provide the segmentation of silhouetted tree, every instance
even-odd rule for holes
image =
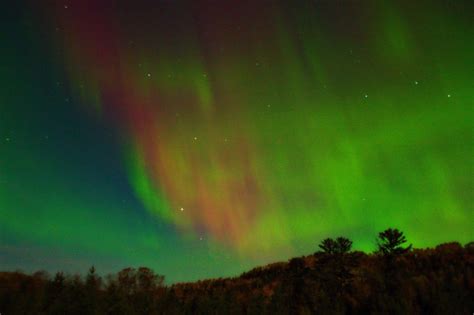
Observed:
[[[351,250],[352,246],[352,241],[347,238],[343,237],[339,237],[335,239],[335,240],[331,238],[327,238],[322,241],[319,245],[319,247],[324,253],[329,254],[343,254],[347,253]]]
[[[335,252],[340,254],[344,254],[349,252],[351,250],[352,246],[352,241],[347,238],[343,237],[338,237],[336,240],[336,245]]]
[[[474,252],[474,242],[471,241],[471,242],[466,243],[464,247],[467,250],[471,252]]]
[[[160,291],[164,281],[164,277],[156,274],[150,269],[145,267],[140,267],[136,272],[136,281],[137,283],[136,290],[133,301],[136,306],[136,308],[140,314],[151,314],[155,306],[155,302],[160,295],[164,295]]]
[[[89,271],[86,277],[85,286],[86,293],[85,302],[85,308],[83,311],[88,314],[98,314],[100,307],[99,303],[100,299],[102,283],[101,277],[97,275],[93,265],[89,270]]]
[[[325,253],[327,254],[331,254],[335,253],[337,248],[337,244],[335,240],[331,238],[326,238],[319,244],[319,248]]]
[[[407,242],[405,237],[402,232],[397,229],[390,228],[380,233],[379,232],[377,244],[378,248],[378,252],[379,252],[385,255],[398,255],[403,254],[411,250],[412,246],[411,244],[407,247],[403,247],[402,245]]]

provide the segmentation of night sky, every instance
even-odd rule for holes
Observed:
[[[316,1],[75,1],[8,1],[0,9],[0,270],[38,270],[84,272],[93,264],[103,274],[131,266],[147,266],[166,276],[169,282],[235,275],[254,266],[315,252],[322,238],[343,235],[352,239],[357,250],[374,251],[376,233],[389,227],[400,228],[417,248],[449,241],[469,242],[474,238],[473,106],[474,102],[474,1]]]

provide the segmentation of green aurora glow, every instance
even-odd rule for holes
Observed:
[[[469,15],[474,7],[470,1],[429,1],[299,2],[297,6],[280,2],[218,4],[162,3],[153,8],[119,4],[109,7],[72,0],[66,9],[63,4],[44,8],[12,6],[2,24],[5,36],[0,45],[2,52],[0,106],[0,269],[18,268],[81,271],[93,264],[106,273],[130,265],[148,265],[174,282],[235,274],[255,265],[315,252],[319,239],[342,234],[353,239],[357,250],[373,251],[376,233],[390,226],[402,229],[417,248],[454,240],[464,242],[473,241],[473,88],[474,26]]]

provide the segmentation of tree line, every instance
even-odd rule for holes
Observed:
[[[474,243],[469,243],[464,246],[456,242],[439,245],[430,249],[414,249],[402,232],[396,229],[388,229],[378,234],[376,252],[369,254],[352,250],[352,241],[346,237],[326,238],[318,245],[319,250],[311,255],[295,258],[288,261],[255,268],[237,277],[212,279],[195,282],[165,285],[164,276],[157,274],[148,268],[127,268],[117,273],[101,277],[92,266],[86,276],[70,275],[59,272],[52,276],[40,271],[29,275],[19,272],[0,272],[0,314],[221,314],[449,314],[470,314],[474,309]]]

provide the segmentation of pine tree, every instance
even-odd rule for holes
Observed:
[[[326,238],[319,244],[319,248],[325,253],[328,254],[332,254],[336,252],[337,244],[332,238]]]
[[[347,238],[343,237],[338,237],[336,240],[336,253],[343,254],[347,253],[351,250],[352,246],[352,241]]]
[[[411,244],[407,247],[403,247],[402,245],[407,242],[405,237],[402,232],[397,229],[390,228],[380,233],[379,232],[377,244],[378,248],[378,252],[387,255],[398,255],[403,254],[411,250],[412,246]]]

